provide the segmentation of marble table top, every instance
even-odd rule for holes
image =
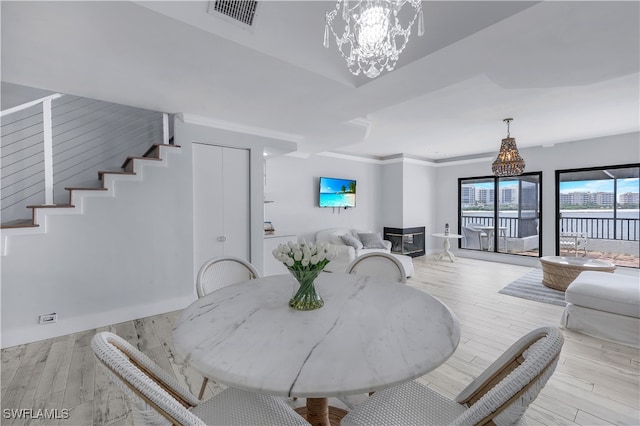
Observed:
[[[297,284],[291,275],[276,275],[222,288],[198,300],[183,311],[172,332],[176,353],[194,368],[209,378],[232,387],[275,395],[318,398],[369,392],[416,378],[438,367],[453,353],[460,340],[460,327],[457,319],[447,306],[432,296],[405,284],[380,282],[368,277],[355,275],[323,273],[316,279],[316,286],[325,303],[322,308],[312,311],[295,311],[287,304]]]

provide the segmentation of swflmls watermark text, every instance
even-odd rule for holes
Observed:
[[[42,419],[51,420],[68,419],[70,414],[70,409],[5,409],[2,410],[2,415],[4,419]]]

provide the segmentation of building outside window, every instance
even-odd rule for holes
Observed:
[[[459,179],[459,232],[463,237],[460,242],[460,247],[464,249],[534,256],[540,256],[541,208],[541,171],[512,177],[493,177],[463,178]]]

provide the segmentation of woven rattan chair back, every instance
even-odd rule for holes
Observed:
[[[377,392],[367,400],[354,407],[341,421],[342,426],[387,425],[395,424],[428,425],[512,425],[521,424],[522,416],[529,405],[537,396],[552,374],[556,366],[564,340],[560,330],[552,327],[542,327],[529,333],[517,341],[488,368],[461,392],[455,401],[445,397],[434,390],[415,381],[406,382]]]
[[[100,332],[93,337],[91,345],[97,358],[107,374],[124,392],[133,405],[133,422],[135,426],[164,426],[171,425],[196,426],[213,426],[278,425],[303,426],[309,424],[282,399],[269,395],[244,391],[228,387],[206,401],[201,401],[179,385],[176,381],[149,358],[117,335],[107,332]]]
[[[514,424],[518,422],[531,402],[535,399],[555,370],[564,340],[559,329],[552,327],[543,327],[530,332],[515,343],[488,368],[461,392],[456,399],[457,402],[470,407],[457,419],[456,424]]]
[[[358,257],[350,263],[346,270],[347,273],[367,276],[377,278],[383,280],[388,280],[401,283],[406,283],[406,272],[401,262],[391,254],[380,252],[368,253]]]
[[[196,286],[198,297],[201,297],[217,289],[237,283],[261,277],[257,270],[252,264],[245,260],[237,257],[217,257],[207,261],[200,269],[197,277]]]
[[[179,385],[176,381],[149,358],[119,336],[108,332],[102,332],[95,335],[92,340],[91,346],[98,360],[111,380],[121,388],[132,403],[133,409],[134,425],[161,425],[176,424],[204,426],[204,422],[187,409],[194,406],[200,402],[196,397]]]

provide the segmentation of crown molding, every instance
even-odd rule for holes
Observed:
[[[325,151],[327,152],[322,152],[315,155],[346,160],[350,161],[354,161],[372,164],[383,164],[381,159],[369,157],[347,154],[337,152]]]
[[[328,151],[316,154],[322,156],[366,163],[382,165],[399,163],[408,164],[439,168],[440,167],[447,167],[482,162],[493,161],[494,157],[484,157],[464,158],[460,157],[452,159],[435,161],[401,154],[380,158],[369,157]]]
[[[299,143],[304,138],[300,135],[277,131],[270,129],[260,127],[250,126],[238,123],[219,120],[187,113],[180,113],[175,115],[185,123],[198,125],[220,129],[234,132],[259,136],[267,138]]]

